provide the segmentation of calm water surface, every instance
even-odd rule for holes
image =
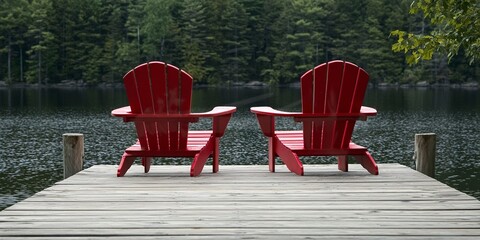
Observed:
[[[85,168],[99,164],[117,164],[123,152],[136,138],[134,129],[132,124],[110,116],[110,111],[115,108],[127,105],[124,89],[0,89],[0,210],[33,194],[61,180],[63,175],[62,144],[62,133],[77,132],[85,134]],[[353,138],[357,144],[367,146],[378,163],[399,163],[415,168],[413,159],[414,133],[433,132],[437,133],[437,152],[436,179],[480,199],[480,119],[480,96],[478,90],[444,89],[368,89],[364,105],[378,108],[378,116],[357,124]],[[234,89],[203,88],[193,90],[193,112],[206,111],[217,105],[233,105],[239,107],[221,143],[221,164],[267,164],[267,151],[266,140],[259,131],[254,115],[248,111],[251,106],[266,105],[285,110],[300,110],[300,93],[298,88],[261,89],[241,88]],[[326,157],[304,157],[303,162],[308,164],[335,163],[335,159]],[[155,164],[190,164],[190,159],[169,159],[155,159]],[[279,128],[287,129],[299,125],[290,120],[278,121]],[[206,120],[192,126],[197,129],[204,129],[212,123]],[[116,175],[116,170],[112,168],[112,175]]]

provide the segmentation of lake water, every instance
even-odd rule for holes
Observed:
[[[62,133],[77,132],[85,134],[85,168],[98,164],[117,164],[125,148],[132,144],[136,137],[132,123],[123,123],[121,119],[110,117],[110,111],[115,108],[127,105],[126,97],[123,89],[0,89],[0,210],[15,203],[61,180],[63,175],[62,144]],[[379,112],[378,116],[357,124],[353,139],[360,145],[367,146],[378,163],[400,163],[414,168],[413,153],[415,133],[437,132],[436,179],[479,199],[480,199],[480,98],[479,90],[448,89],[368,89],[364,105],[376,108]],[[227,132],[221,142],[221,164],[267,164],[267,141],[260,132],[254,115],[249,112],[249,107],[266,105],[285,110],[300,110],[300,90],[296,88],[257,89],[249,88],[200,88],[193,91],[193,112],[206,111],[217,105],[230,105],[237,106],[238,110],[229,124]],[[330,157],[303,157],[303,163],[310,164],[335,163],[335,159]],[[169,159],[155,159],[154,164],[191,164],[191,159]],[[280,129],[287,129],[299,125],[290,120],[282,120],[277,122]],[[206,120],[193,125],[193,129],[204,129],[212,123]],[[112,177],[117,173],[112,167]]]

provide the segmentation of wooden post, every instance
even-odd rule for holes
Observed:
[[[436,133],[423,133],[421,134],[415,134],[415,149],[414,158],[416,161],[416,170],[424,174],[433,178],[435,177],[435,172],[436,138]]]
[[[77,133],[67,133],[63,135],[63,147],[64,169],[64,177],[65,179],[77,173],[83,169],[84,147],[84,138],[83,134]]]

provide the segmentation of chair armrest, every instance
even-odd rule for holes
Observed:
[[[265,136],[269,137],[273,137],[275,134],[275,116],[289,117],[293,117],[297,115],[302,113],[298,113],[281,111],[268,107],[263,106],[261,107],[254,107],[250,108],[251,112],[256,114],[257,119],[260,126],[260,128]]]
[[[203,117],[214,117],[229,114],[236,112],[236,107],[214,107],[211,111],[200,113],[178,114],[152,114],[132,113],[130,106],[127,106],[115,109],[111,113],[112,116],[121,117],[130,117],[151,118],[180,118]]]
[[[212,130],[215,137],[222,137],[224,134],[229,121],[232,116],[235,111],[236,113],[236,107],[223,106],[214,107],[211,111],[202,113],[194,113],[190,114],[193,116],[202,117],[211,117],[213,118],[212,125]]]
[[[153,122],[164,119],[165,120],[173,120],[181,122],[198,122],[199,118],[198,116],[194,116],[191,114],[157,114],[149,113],[145,114],[141,113],[132,113],[130,106],[114,109],[111,113],[112,116],[118,117],[122,117],[125,122],[144,121],[149,122]]]
[[[275,121],[274,117],[293,117],[295,121],[300,122],[312,121],[325,120],[329,119],[332,120],[366,120],[370,116],[374,116],[378,113],[375,109],[368,107],[362,106],[359,113],[313,113],[291,112],[282,111],[274,109],[270,107],[251,107],[251,112],[256,114],[261,129],[264,134],[269,137],[273,137],[275,130]]]
[[[258,114],[269,116],[288,117],[293,117],[297,119],[313,119],[317,118],[322,119],[342,120],[343,119],[347,120],[352,119],[363,119],[369,116],[374,116],[378,113],[374,108],[362,106],[360,112],[361,113],[311,113],[293,112],[289,112],[277,110],[270,107],[252,107],[251,112]]]
[[[111,112],[112,116],[121,117],[123,118],[124,122],[140,121],[153,122],[160,120],[172,120],[180,122],[198,122],[199,118],[205,118],[209,117],[213,118],[213,132],[215,136],[219,137],[223,136],[227,125],[232,115],[236,111],[236,107],[216,107],[211,110],[212,111],[200,113],[178,114],[155,114],[151,113],[147,114],[137,113],[132,113],[130,106],[120,108],[116,109]]]
[[[252,113],[270,116],[275,116],[290,117],[294,117],[303,115],[303,113],[299,112],[289,112],[277,110],[270,107],[267,107],[264,106],[260,107],[253,107],[250,109]]]
[[[295,115],[293,116],[296,122],[301,122],[305,121],[326,120],[359,120],[366,121],[368,117],[375,116],[377,113],[376,109],[369,107],[362,106],[359,113],[304,113],[300,115]]]
[[[127,106],[123,107],[112,110],[111,115],[113,116],[120,117],[129,116],[131,113],[132,115],[130,106]]]
[[[216,106],[218,107],[214,107],[211,111],[207,112],[199,113],[191,113],[192,116],[205,117],[216,117],[224,115],[232,114],[232,113],[236,112],[236,107],[224,106]]]
[[[365,116],[376,116],[377,114],[377,110],[373,108],[364,106],[362,106],[360,110],[360,114],[364,115]]]

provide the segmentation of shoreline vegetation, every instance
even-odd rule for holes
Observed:
[[[59,83],[45,84],[34,84],[20,83],[8,84],[4,81],[0,81],[0,89],[9,88],[51,88],[64,89],[87,88],[124,88],[123,83],[106,83],[104,82],[96,84],[90,84],[84,81],[64,80]],[[478,90],[480,86],[479,82],[455,83],[450,84],[446,83],[435,83],[431,84],[426,81],[421,81],[414,84],[387,83],[369,84],[369,88],[377,88],[381,89],[388,88],[444,88],[461,89]],[[300,83],[292,83],[272,86],[260,81],[252,81],[248,82],[229,82],[226,84],[219,85],[199,84],[194,84],[194,88],[220,88],[228,87],[236,88],[234,87],[243,88],[241,87],[250,88],[284,87],[300,87]]]
[[[345,60],[358,65],[368,72],[372,83],[376,86],[420,86],[438,83],[459,86],[480,80],[480,63],[469,64],[467,55],[461,48],[453,58],[441,53],[432,54],[431,59],[412,66],[407,63],[405,51],[393,52],[396,37],[390,33],[396,29],[427,35],[439,27],[432,24],[421,14],[409,14],[412,0],[389,1],[381,0],[356,1],[344,0],[237,0],[211,1],[185,0],[102,0],[63,1],[47,0],[17,0],[4,2],[0,11],[0,80],[5,82],[1,85],[40,86],[100,86],[121,83],[122,75],[139,64],[151,61],[161,61],[180,67],[193,76],[196,86],[231,86],[244,81],[245,85],[282,86],[296,83],[301,74],[315,66],[331,60]],[[262,84],[251,83],[252,78]]]

